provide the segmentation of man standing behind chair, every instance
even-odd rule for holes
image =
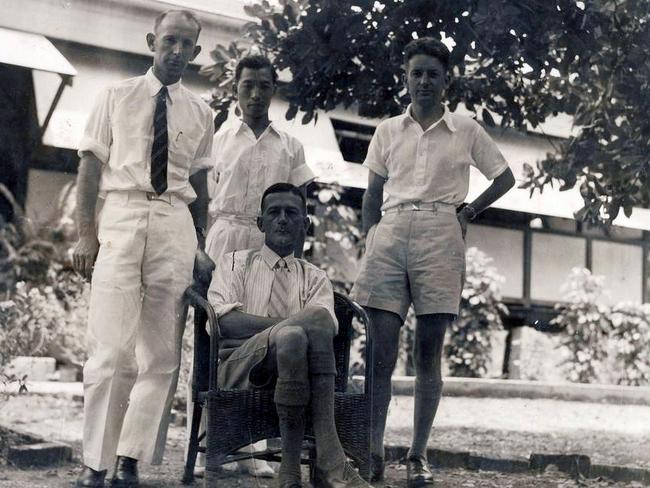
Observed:
[[[206,169],[210,167],[213,121],[209,106],[179,83],[184,70],[200,51],[197,41],[201,26],[194,14],[183,10],[170,10],[159,15],[146,39],[153,56],[153,67],[144,75],[120,82],[103,91],[91,113],[79,151],[80,158],[77,205],[79,240],[74,252],[75,269],[92,279],[88,329],[91,350],[84,368],[84,428],[83,443],[84,467],[76,486],[103,487],[106,470],[118,459],[111,486],[130,487],[138,485],[137,461],[161,463],[167,430],[169,413],[177,382],[183,329],[182,293],[192,280],[193,262],[199,272],[207,259],[197,247],[196,227],[204,227],[207,201]],[[99,217],[95,219],[97,197],[105,199]]]
[[[265,189],[274,183],[285,182],[301,187],[313,180],[315,176],[306,163],[302,144],[294,137],[278,128],[269,118],[269,107],[277,86],[277,73],[269,59],[261,55],[250,54],[240,60],[235,68],[236,90],[241,119],[229,120],[215,134],[213,142],[214,167],[209,180],[211,200],[209,208],[210,227],[206,241],[206,252],[215,262],[226,253],[236,250],[260,248],[264,242],[263,237],[256,224],[259,202]],[[299,242],[298,255],[302,253],[301,242]]]
[[[337,331],[332,286],[324,272],[304,260],[294,257],[295,244],[309,225],[304,196],[294,185],[279,183],[268,188],[261,198],[261,213],[256,223],[264,236],[264,246],[259,250],[247,250],[228,253],[220,259],[207,297],[218,315],[222,337],[218,375],[219,386],[228,389],[275,388],[274,397],[278,413],[282,444],[282,461],[279,474],[279,488],[300,488],[300,456],[307,409],[311,415],[316,442],[316,474],[314,484],[316,488],[369,487],[347,462],[336,431],[334,420],[334,384],[336,368],[332,341]]]

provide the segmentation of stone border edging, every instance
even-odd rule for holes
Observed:
[[[545,454],[533,453],[527,458],[494,458],[466,451],[454,451],[429,448],[427,452],[428,461],[435,468],[459,468],[473,470],[496,471],[506,473],[520,473],[541,472],[551,465],[556,466],[558,470],[575,478],[579,476],[587,478],[603,477],[612,481],[627,482],[640,482],[650,487],[650,469],[621,466],[592,464],[588,456],[576,454]],[[386,445],[385,450],[386,461],[394,462],[403,460],[407,456],[408,446]]]
[[[22,441],[16,444],[10,443],[5,446],[5,451],[1,453],[6,459],[7,463],[21,469],[36,467],[45,467],[58,466],[71,462],[73,453],[71,445],[61,442],[50,442],[38,436],[19,429],[0,425],[0,433],[11,434]]]
[[[587,402],[638,405],[650,406],[650,387],[641,387],[610,385],[567,383],[562,384],[520,380],[444,377],[443,396],[479,397],[486,398],[509,398],[550,399]],[[414,377],[404,376],[394,376],[392,380],[393,394],[413,396]],[[356,387],[363,388],[363,376],[354,376],[352,380]]]

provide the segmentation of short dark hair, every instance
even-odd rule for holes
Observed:
[[[300,189],[293,184],[281,182],[273,184],[266,189],[263,194],[260,205],[260,210],[263,214],[264,208],[264,202],[266,197],[271,194],[278,193],[291,193],[298,196],[301,199],[303,208],[303,213],[307,215],[306,201],[305,197]]]
[[[154,34],[157,31],[164,18],[171,14],[177,14],[181,15],[190,21],[196,24],[197,30],[197,40],[202,28],[201,23],[197,16],[192,11],[184,9],[170,9],[160,13],[155,19],[154,22]]]
[[[447,70],[449,68],[450,56],[449,50],[445,44],[435,38],[429,37],[423,37],[411,41],[404,47],[404,65],[406,69],[411,58],[420,54],[433,57],[439,60]]]
[[[235,79],[237,83],[240,80],[241,74],[244,68],[255,69],[261,69],[268,68],[271,72],[273,84],[277,84],[278,75],[276,70],[270,59],[263,55],[259,54],[251,54],[243,57],[237,63],[235,70]]]

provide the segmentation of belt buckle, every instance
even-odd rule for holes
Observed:
[[[419,205],[419,202],[411,202],[411,210],[416,211],[420,211],[421,209]]]
[[[146,192],[145,194],[148,201],[151,201],[157,199],[157,195],[153,192]]]

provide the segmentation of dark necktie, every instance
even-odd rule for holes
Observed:
[[[156,104],[154,116],[154,136],[151,153],[151,182],[155,192],[159,195],[163,193],[167,188],[168,139],[167,122],[167,112],[166,103],[167,87],[163,86],[156,97]]]

